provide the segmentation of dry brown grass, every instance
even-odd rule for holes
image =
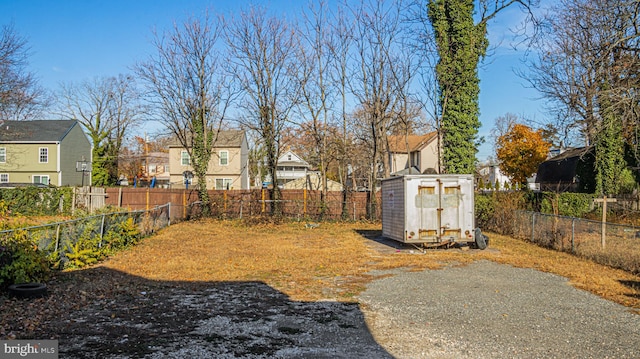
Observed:
[[[434,269],[449,265],[463,265],[481,259],[554,273],[569,278],[573,285],[629,307],[640,309],[640,288],[632,286],[640,285],[639,277],[566,254],[544,249],[528,243],[503,236],[490,234],[491,241],[489,250],[429,250],[424,254],[415,252],[377,251],[372,244],[381,245],[361,235],[361,231],[380,231],[380,225],[360,223],[350,224],[324,223],[315,229],[306,229],[303,223],[291,223],[275,225],[246,225],[239,221],[204,220],[173,225],[146,239],[136,247],[121,253],[102,264],[107,267],[153,280],[172,281],[262,281],[296,300],[317,300],[325,298],[349,302],[364,288],[364,284],[373,278],[368,272],[375,269],[405,268],[409,270]]]

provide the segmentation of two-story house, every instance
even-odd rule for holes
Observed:
[[[91,163],[92,157],[91,144],[77,120],[35,120],[33,121],[5,121],[0,124],[0,183],[25,183],[64,186],[72,186],[89,185],[91,181]]]
[[[213,152],[207,170],[206,181],[208,189],[224,190],[225,189],[249,189],[249,170],[248,165],[249,153],[247,140],[245,132],[240,130],[225,130],[218,133],[217,140],[213,146]],[[191,158],[188,150],[177,142],[169,146],[169,159],[170,181],[172,188],[185,188],[185,173],[189,173],[195,174],[194,170],[191,164]],[[194,177],[190,181],[190,186],[195,185],[198,179]]]
[[[438,149],[437,132],[436,131],[423,135],[394,135],[388,136],[390,172],[394,173],[402,171],[406,169],[414,168],[421,173],[438,173]]]
[[[281,187],[287,183],[302,178],[306,178],[311,168],[310,164],[292,151],[287,149],[278,159],[276,173],[278,184]]]

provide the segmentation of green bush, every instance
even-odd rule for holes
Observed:
[[[596,197],[592,194],[578,193],[566,193],[543,193],[542,200],[540,206],[540,212],[550,214],[555,214],[564,216],[581,218],[593,210],[593,199]]]
[[[494,203],[492,194],[476,194],[474,208],[475,206],[475,213],[476,227],[485,229],[489,228],[491,222],[494,216]]]
[[[486,194],[476,194],[475,198],[476,226],[484,230],[494,231],[503,234],[510,234],[515,211],[524,209],[526,207],[525,192],[517,192],[496,191]]]
[[[48,279],[50,272],[50,263],[47,258],[45,253],[39,250],[27,236],[27,232],[18,230],[13,233],[13,236],[5,239],[0,239],[0,288],[5,289],[12,284],[35,282],[43,282]]]
[[[101,247],[105,254],[109,254],[113,252],[127,247],[136,244],[140,238],[140,230],[131,217],[125,218],[125,220],[113,225],[103,237],[102,242],[103,243]]]
[[[96,263],[106,258],[117,251],[138,243],[141,236],[140,229],[132,217],[125,217],[114,215],[109,220],[114,222],[107,229],[101,237],[99,229],[101,225],[102,216],[93,216],[90,221],[84,223],[77,238],[73,243],[67,242],[63,249],[62,259],[63,267],[68,268],[82,268]]]
[[[0,200],[3,200],[11,208],[13,213],[18,213],[24,215],[47,215],[70,214],[72,206],[73,188],[69,187],[41,188],[37,187],[22,187],[18,188],[4,188],[0,189]],[[62,212],[59,210],[62,202]]]
[[[635,188],[636,188],[637,184],[636,185],[636,180],[633,173],[629,168],[625,168],[622,172],[620,178],[620,192],[623,193],[632,193]]]

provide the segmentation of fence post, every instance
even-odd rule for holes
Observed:
[[[100,242],[99,247],[103,246],[102,245],[103,236],[104,232],[105,220],[106,214],[103,214],[102,217],[101,225],[100,236]]]
[[[186,190],[183,190],[183,197],[182,195],[183,202],[182,200],[183,208],[183,219],[187,218],[186,217],[187,210],[186,203]]]
[[[535,234],[534,236],[535,228],[535,217],[536,213],[534,212],[533,212],[532,216],[532,220],[531,237],[531,242],[534,243],[534,242]]]
[[[223,193],[223,211],[226,216],[227,213],[227,198],[228,200],[227,194],[227,190],[225,189]]]
[[[602,211],[601,234],[601,246],[603,250],[605,249],[606,235],[606,223],[607,207],[607,203],[610,202],[616,202],[616,198],[607,198],[607,196],[603,196],[603,198],[598,198],[593,201],[597,203],[602,203],[603,207],[602,206]]]
[[[356,203],[354,200],[353,205],[353,220],[356,221]]]
[[[60,227],[60,223],[57,224],[56,233],[56,241],[55,248],[54,252],[58,252],[59,241]]]
[[[167,226],[170,226],[171,222],[171,202],[168,202],[168,209],[167,211],[168,215],[168,219]]]
[[[572,218],[571,237],[571,253],[574,254],[575,254],[575,222],[576,218],[574,217]]]
[[[307,211],[307,190],[305,187],[303,190],[303,215],[307,216],[306,215]]]

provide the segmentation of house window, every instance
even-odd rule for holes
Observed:
[[[156,172],[156,165],[149,165],[149,174],[155,174]]]
[[[7,173],[3,173],[1,174],[0,175],[0,183],[8,183],[9,181],[9,174]]]
[[[47,175],[35,175],[31,178],[33,178],[33,183],[36,184],[40,184],[49,185],[49,176]]]
[[[164,165],[164,171],[165,173],[169,173],[169,165]]]
[[[43,147],[39,149],[39,163],[48,163],[48,148],[44,147]]]
[[[230,189],[232,184],[232,180],[230,179],[216,179],[215,182],[215,189],[218,190],[226,190]]]
[[[181,164],[182,166],[186,166],[190,165],[190,157],[187,151],[185,150],[184,149],[181,153]]]
[[[4,147],[0,147],[0,163],[6,163],[6,148]]]
[[[292,155],[289,154],[288,157],[288,161],[291,161],[292,159]]]
[[[419,166],[420,158],[419,160],[420,153],[418,152],[412,152],[411,155],[411,166],[414,166],[419,167]]]
[[[228,151],[220,151],[219,154],[219,159],[220,159],[219,163],[221,166],[225,166],[228,165],[228,159],[229,155]]]

